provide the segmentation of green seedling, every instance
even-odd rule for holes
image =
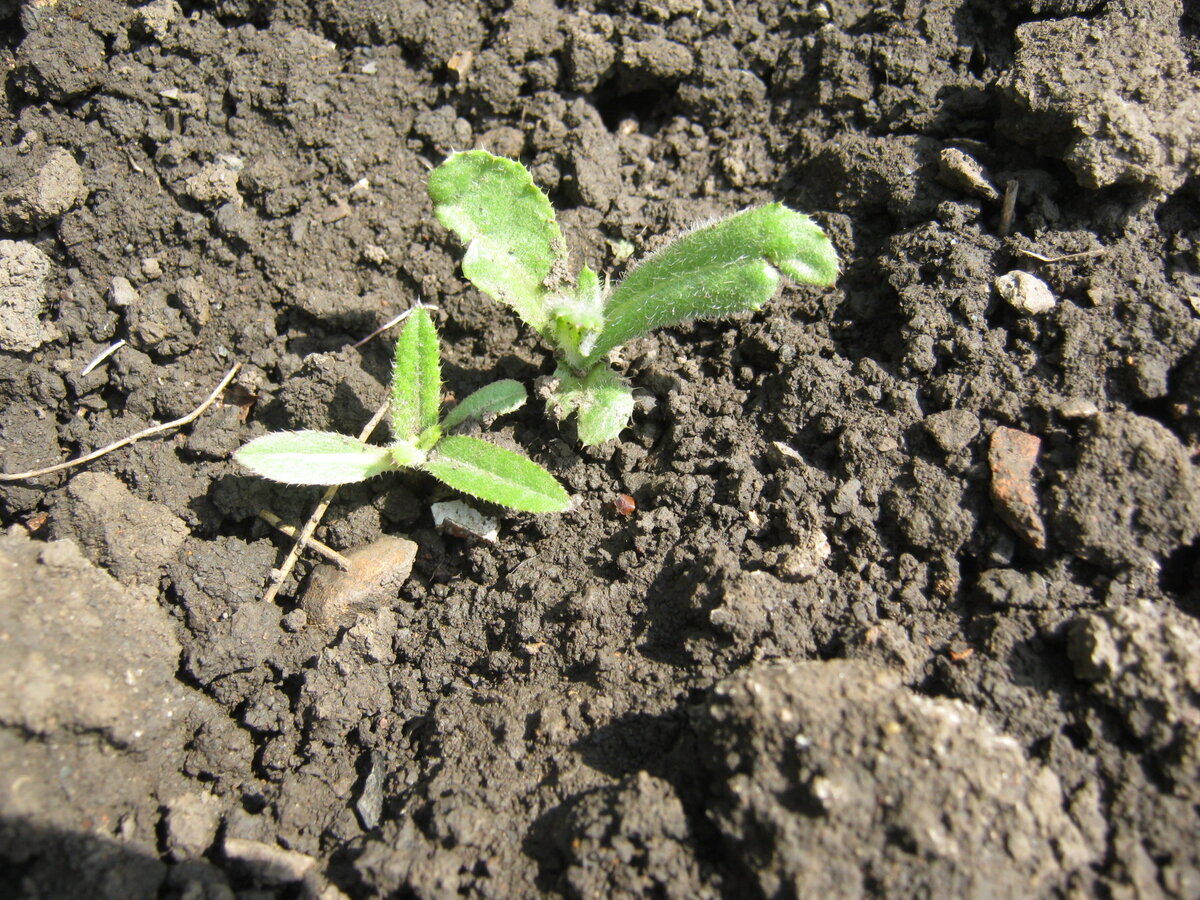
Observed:
[[[484,500],[523,511],[539,513],[567,511],[571,497],[550,473],[526,457],[474,437],[449,433],[462,423],[513,411],[526,401],[526,389],[513,380],[501,380],[473,392],[444,416],[440,416],[442,382],[438,334],[426,308],[415,308],[397,341],[392,381],[391,419],[393,440],[388,446],[373,445],[342,434],[309,430],[268,434],[249,442],[233,455],[240,464],[258,475],[291,484],[330,485],[358,482],[385,472],[408,468],[423,470],[455,489]]]
[[[609,354],[621,345],[658,327],[758,309],[775,294],[782,273],[805,284],[833,285],[838,273],[838,256],[825,234],[813,220],[778,203],[749,209],[695,229],[641,260],[615,287],[584,265],[572,281],[565,243],[550,202],[521,163],[476,150],[453,154],[431,173],[428,187],[438,219],[467,246],[462,265],[464,275],[486,294],[510,307],[551,345],[558,359],[557,385],[547,407],[558,419],[577,413],[579,438],[587,446],[615,438],[630,420],[634,403],[630,384],[608,364]]]

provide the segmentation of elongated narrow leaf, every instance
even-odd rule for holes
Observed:
[[[437,332],[427,309],[417,307],[409,316],[396,344],[392,383],[392,422],[394,438],[398,440],[409,439],[438,423],[441,389],[440,352]]]
[[[430,174],[428,188],[438,219],[468,246],[462,265],[464,275],[489,296],[513,308],[522,319],[541,334],[550,320],[544,307],[548,280],[557,275],[567,253],[551,204],[519,162],[495,156],[481,149],[453,154]]]
[[[479,389],[470,394],[447,414],[441,423],[443,432],[448,431],[465,421],[499,415],[514,411],[525,403],[527,396],[524,386],[514,380],[503,379]]]
[[[615,438],[629,424],[635,404],[630,385],[605,364],[600,364],[584,377],[577,377],[561,365],[556,374],[560,384],[548,403],[550,413],[562,420],[573,412],[577,414],[577,428],[580,441],[587,446],[593,446]]]
[[[605,326],[588,359],[597,360],[614,348],[657,327],[699,318],[716,318],[760,307],[775,294],[781,271],[796,280],[817,285],[832,285],[839,273],[836,252],[820,227],[809,218],[778,203],[747,210],[689,233],[650,256],[633,269],[613,292],[605,309]]]
[[[538,513],[566,511],[570,505],[570,496],[549,472],[528,458],[481,440],[466,436],[449,436],[442,439],[422,468],[455,489],[484,500],[520,510]]]
[[[291,484],[322,485],[344,484],[358,482],[394,468],[387,448],[370,445],[341,434],[308,430],[268,434],[253,440],[234,453],[234,460],[256,474],[274,480]]]

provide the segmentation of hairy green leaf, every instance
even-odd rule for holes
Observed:
[[[608,366],[601,364],[582,377],[576,376],[565,367],[560,367],[556,373],[560,385],[549,401],[550,412],[561,420],[574,412],[578,414],[577,428],[580,441],[587,446],[593,446],[617,437],[622,429],[628,425],[634,408],[634,399],[629,384]]]
[[[396,440],[410,439],[438,423],[441,392],[440,350],[437,332],[427,309],[418,306],[412,311],[397,341],[392,380],[392,405],[391,410],[393,435]]]
[[[687,234],[646,258],[627,275],[610,297],[605,310],[605,328],[587,358],[596,361],[616,347],[655,328],[698,318],[715,318],[761,307],[776,292],[781,272],[801,282],[822,285],[834,284],[839,270],[835,249],[819,226],[808,217],[777,203],[747,210]]]
[[[603,293],[596,273],[585,265],[579,273],[577,286],[573,293],[554,297],[549,306],[551,325],[545,336],[560,352],[561,358],[574,368],[587,368],[586,358],[602,329],[604,322],[604,306]]]
[[[335,433],[306,430],[268,434],[253,440],[234,453],[234,459],[243,466],[258,475],[285,483],[313,485],[329,485],[359,482],[395,467],[388,448],[369,445],[350,437]]]
[[[442,432],[447,432],[465,421],[500,415],[516,410],[525,403],[527,396],[524,386],[514,380],[503,379],[474,391],[447,413],[441,424]]]
[[[553,288],[565,260],[565,245],[551,204],[519,162],[495,156],[481,149],[453,154],[432,172],[427,186],[438,219],[468,246],[462,264],[463,274],[489,296],[513,308],[522,319],[541,334],[550,321],[544,302],[548,290]]]
[[[484,500],[516,509],[538,513],[566,511],[570,506],[570,496],[549,472],[526,457],[481,440],[466,436],[447,436],[441,440],[422,468],[455,489]]]
[[[421,467],[428,455],[427,448],[420,448],[415,441],[402,439],[394,442],[388,448],[391,459],[395,466],[401,468],[408,468]]]

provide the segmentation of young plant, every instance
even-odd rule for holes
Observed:
[[[477,150],[453,154],[431,173],[428,187],[438,219],[466,245],[462,271],[480,290],[510,307],[551,345],[558,359],[557,386],[547,407],[560,420],[576,412],[580,441],[591,446],[616,437],[632,416],[633,400],[630,384],[608,364],[607,357],[617,347],[656,328],[700,318],[717,318],[760,307],[776,293],[781,273],[806,284],[833,285],[839,271],[836,252],[820,227],[808,217],[777,203],[752,208],[691,231],[643,259],[614,287],[585,265],[571,281],[565,243],[550,202],[521,163]]]
[[[358,482],[385,472],[407,468],[422,469],[455,489],[487,501],[525,511],[539,513],[564,511],[570,507],[570,497],[550,473],[526,457],[474,437],[449,433],[465,421],[514,411],[526,401],[526,390],[517,382],[504,379],[476,390],[441,418],[441,376],[439,339],[428,310],[418,307],[412,312],[397,342],[392,381],[391,417],[393,442],[385,447],[369,444],[342,434],[309,430],[268,434],[249,442],[233,454],[237,462],[258,475],[292,484],[328,485]]]

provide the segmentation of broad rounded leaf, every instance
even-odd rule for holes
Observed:
[[[656,328],[698,318],[717,318],[746,310],[757,309],[774,295],[781,272],[800,282],[821,285],[833,285],[839,271],[835,249],[819,226],[806,216],[777,203],[747,210],[693,231],[657,251],[633,268],[611,295],[605,309],[605,327],[587,358],[597,361],[614,348]]]
[[[427,186],[438,219],[468,246],[462,265],[464,275],[489,296],[513,308],[525,322],[541,333],[550,320],[544,306],[549,280],[558,275],[566,256],[564,242],[551,205],[522,164],[478,149],[453,154],[432,172]]]
[[[311,485],[332,485],[358,482],[395,468],[387,448],[366,444],[351,437],[331,432],[299,431],[268,434],[252,440],[234,453],[234,460],[257,475],[285,483]]]
[[[476,438],[465,436],[449,436],[442,439],[422,468],[451,487],[478,498],[512,508],[535,513],[560,512],[567,510],[571,504],[570,497],[552,474],[526,457]]]

